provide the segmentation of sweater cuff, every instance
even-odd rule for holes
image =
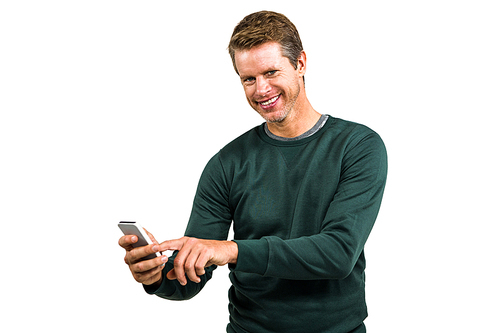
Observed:
[[[166,273],[171,269],[167,270],[164,268],[162,272],[163,277],[162,282],[159,287],[156,288],[151,285],[145,285],[143,284],[144,289],[148,294],[153,295],[159,295],[170,296],[174,294],[176,290],[174,283],[166,278]]]
[[[263,275],[265,275],[268,266],[269,250],[268,242],[264,238],[257,240],[234,240],[238,246],[238,259],[236,265],[232,265],[231,269],[238,271]]]

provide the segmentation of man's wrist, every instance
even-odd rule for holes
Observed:
[[[161,274],[159,280],[151,284],[147,285],[145,285],[148,289],[152,290],[156,290],[157,289],[161,286],[163,279],[163,274]]]

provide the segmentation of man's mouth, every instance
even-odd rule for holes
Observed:
[[[277,101],[280,96],[281,95],[278,95],[268,100],[263,102],[259,102],[260,105],[264,107],[270,106],[271,105]]]

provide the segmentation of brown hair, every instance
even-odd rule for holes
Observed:
[[[279,13],[268,11],[260,11],[247,16],[235,27],[229,43],[228,50],[231,57],[234,68],[237,74],[238,72],[235,62],[235,51],[240,50],[248,50],[253,47],[261,45],[267,42],[277,42],[280,44],[283,56],[287,57],[294,68],[297,69],[297,62],[303,49],[299,34],[293,23],[285,16]]]

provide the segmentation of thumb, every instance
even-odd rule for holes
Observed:
[[[176,274],[174,269],[170,270],[166,275],[167,279],[170,280],[176,280],[177,278]]]

